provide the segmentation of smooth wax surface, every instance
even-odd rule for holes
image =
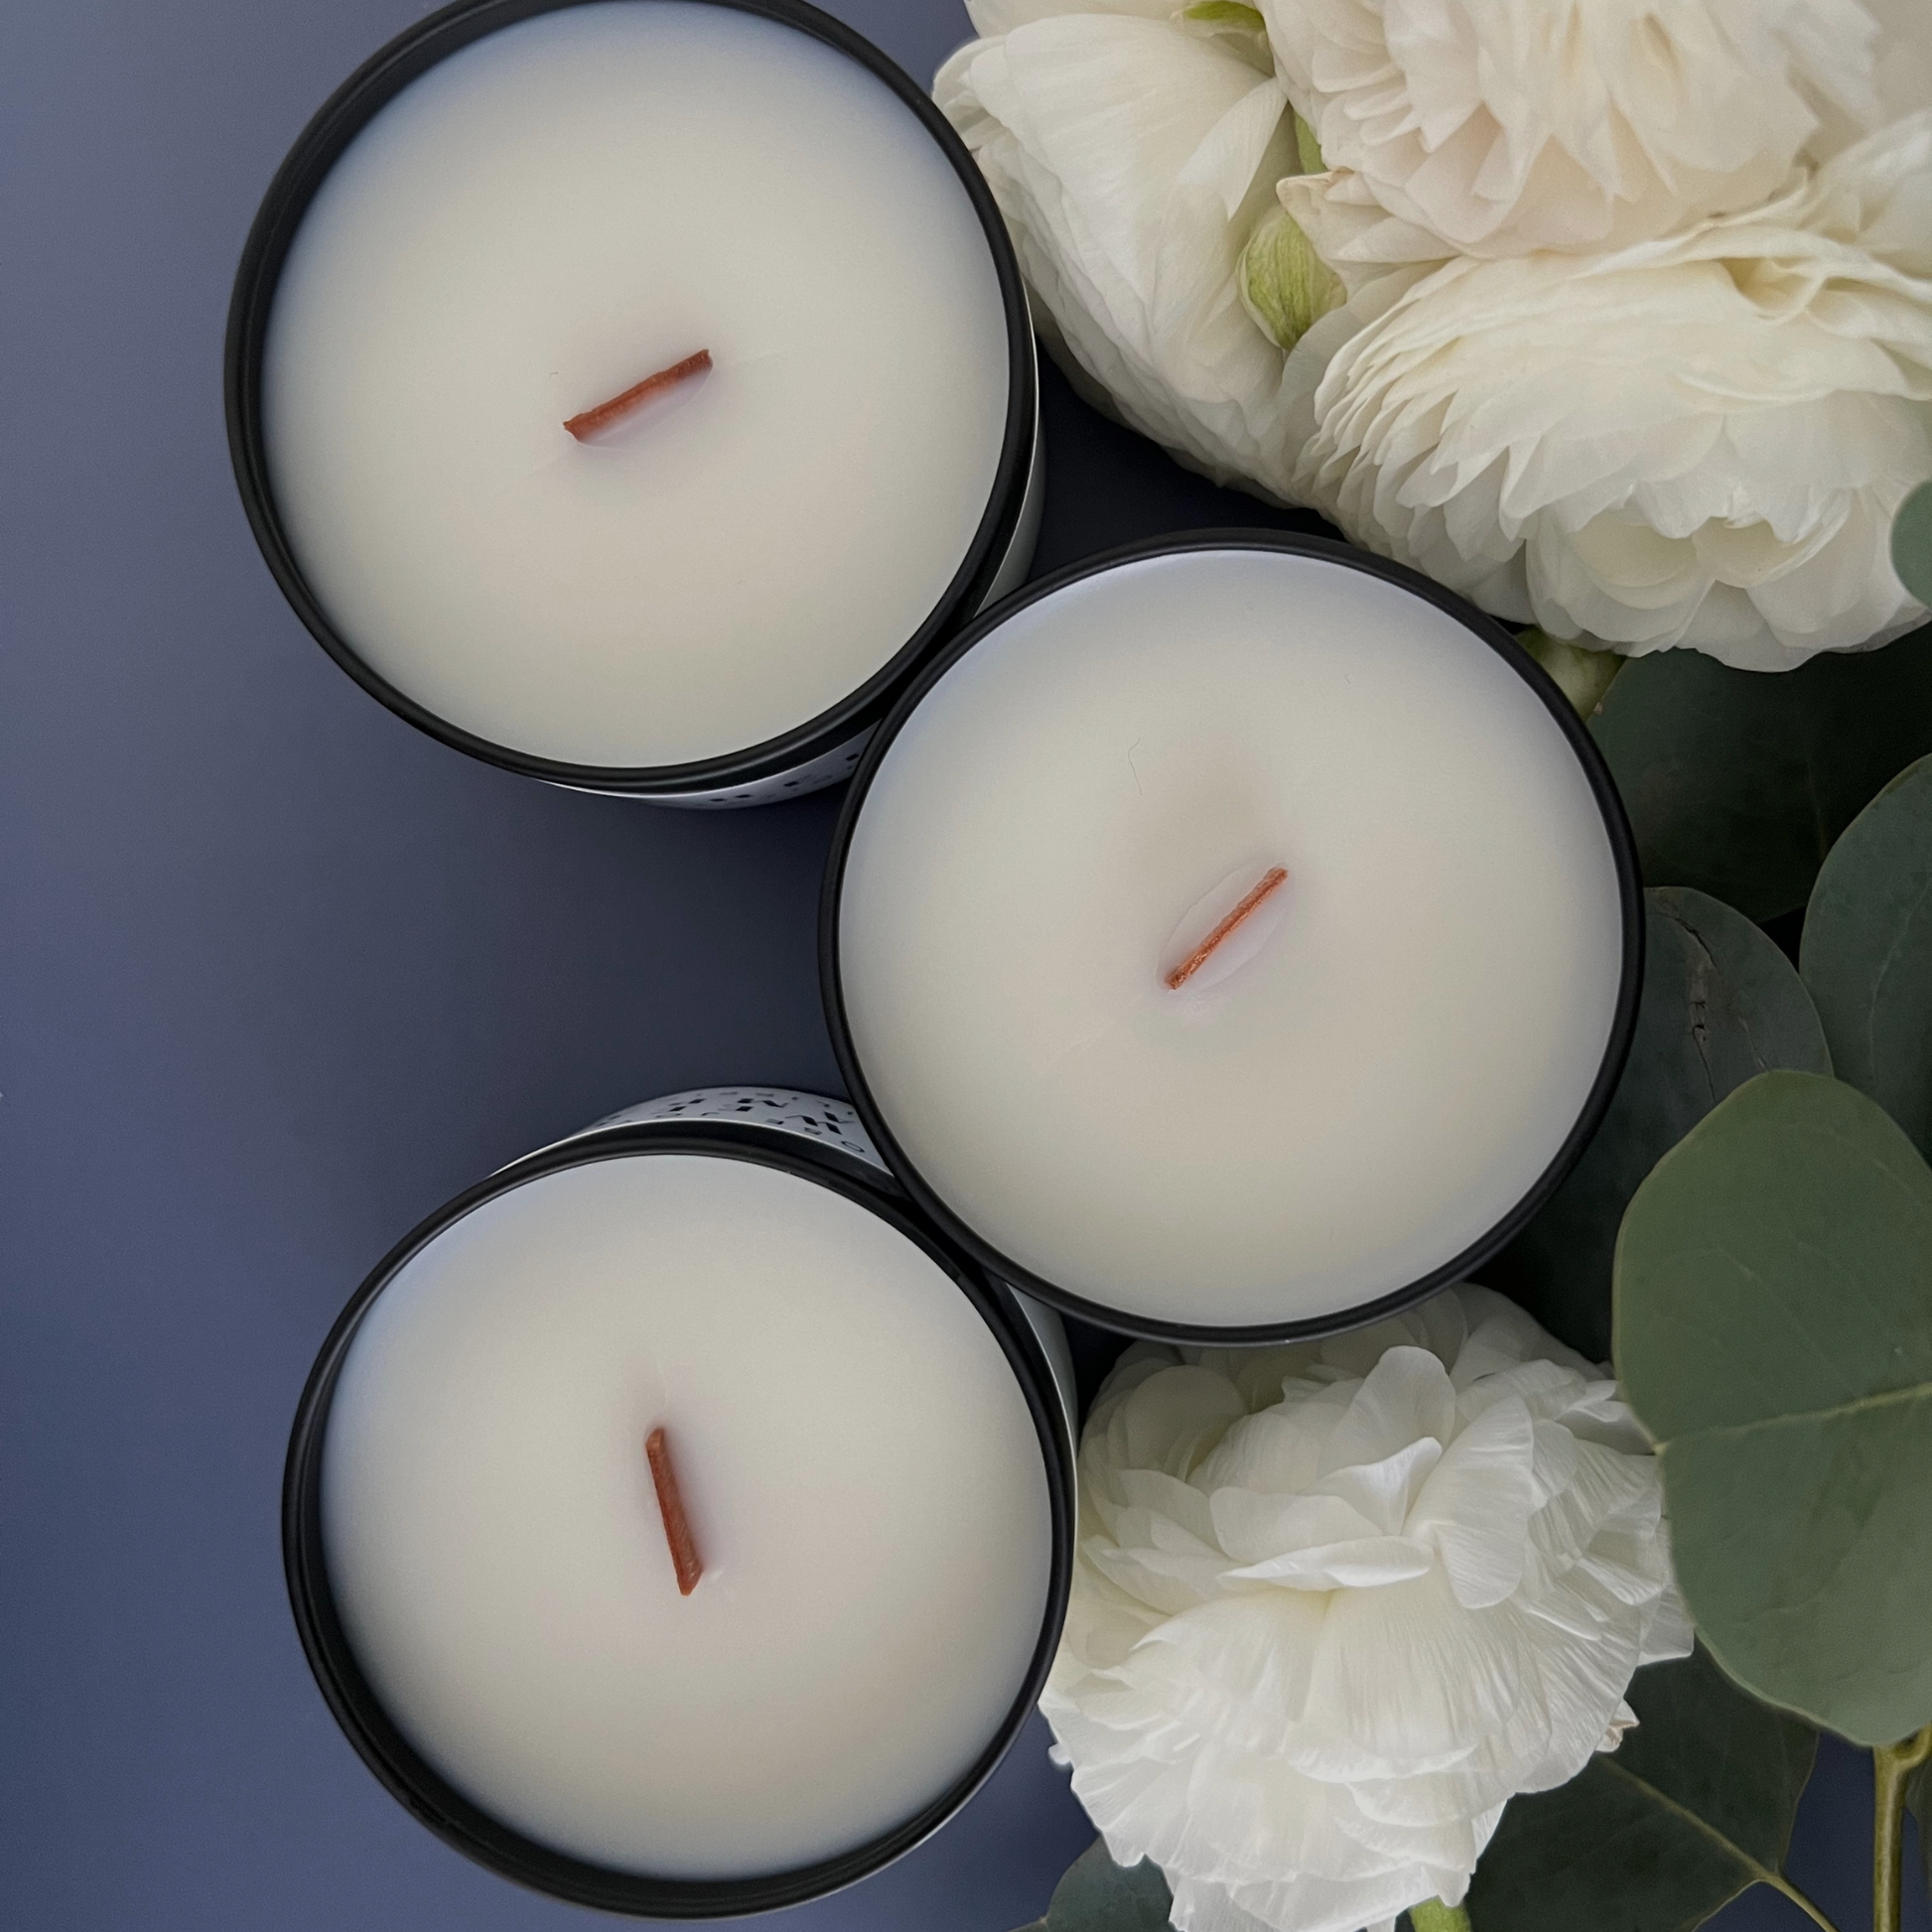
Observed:
[[[655,1154],[606,1160],[528,1182],[471,1212],[403,1267],[359,1327],[334,1400],[325,1450],[323,1512],[332,1586],[363,1672],[408,1736],[460,1789],[528,1835],[586,1859],[670,1876],[719,1878],[788,1868],[853,1848],[914,1815],[974,1762],[1008,1714],[1037,1641],[1049,1582],[1049,1502],[1035,1429],[1006,1356],[961,1292],[921,1251],[868,1211],[816,1183],[743,1161]],[[666,1427],[705,1574],[690,1596],[680,1596],[642,1446],[657,1424]]]
[[[1611,847],[1579,760],[1530,688],[1480,640],[1431,605],[1357,570],[1292,555],[1211,550],[1138,562],[1072,585],[1017,614],[952,667],[908,721],[877,771],[851,845],[839,926],[844,999],[863,1073],[894,1135],[926,1181],[986,1241],[1046,1280],[1134,1316],[1234,1325],[1324,1316],[1408,1285],[1484,1234],[1539,1177],[1579,1116],[1606,1049],[1617,992],[1622,930]],[[1171,991],[1161,981],[1180,930],[1275,864],[1289,870],[1251,954],[1217,982]]]
[[[274,492],[295,551],[322,604],[365,661],[426,708],[488,741],[565,762],[635,766],[684,762],[754,746],[821,715],[876,672],[917,631],[961,567],[990,498],[1008,407],[1007,331],[992,255],[966,193],[930,134],[881,80],[820,42],[772,21],[680,0],[603,0],[508,27],[443,62],[389,102],[339,161],[305,216],[275,296],[262,388]],[[704,347],[713,370],[595,446],[576,443],[562,424]]]

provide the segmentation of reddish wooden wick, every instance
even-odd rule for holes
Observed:
[[[645,1439],[646,1454],[680,1592],[687,1596],[693,1591],[704,1573],[681,1498],[664,1427],[653,1427]]]
[[[567,420],[563,427],[579,441],[589,441],[602,431],[630,413],[653,396],[705,372],[713,366],[709,348],[702,348],[678,362],[650,375],[620,394]]]
[[[1177,990],[1200,969],[1214,952],[1289,877],[1285,868],[1277,866],[1270,869],[1261,880],[1213,929],[1180,965],[1167,975],[1166,984],[1172,990]]]

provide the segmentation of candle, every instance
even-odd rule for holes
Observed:
[[[965,1800],[1023,1723],[1052,1653],[1070,1550],[1070,1434],[1043,1346],[1058,1324],[986,1282],[902,1212],[849,1111],[811,1096],[729,1089],[655,1102],[520,1162],[436,1216],[364,1285],[318,1362],[291,1448],[290,1580],[311,1661],[351,1736],[388,1782],[462,1848],[516,1876],[591,1904],[682,1916],[758,1910],[831,1889],[904,1849]]]
[[[1455,1278],[1500,1244],[1556,1183],[1608,1098],[1633,1022],[1640,904],[1627,833],[1609,781],[1573,714],[1502,632],[1449,596],[1363,554],[1314,542],[1222,534],[1072,572],[970,633],[883,729],[848,799],[827,897],[828,1003],[848,1084],[900,1180],[996,1273],[1074,1310],[1151,1333],[1279,1335],[1336,1326]]]
[[[1038,517],[1032,343],[1010,247],[982,180],[936,109],[876,50],[809,8],[641,0],[566,3],[490,32],[485,0],[404,35],[322,110],[270,191],[242,265],[230,327],[230,424],[244,495],[270,563],[319,637],[365,684],[425,729],[496,761],[569,782],[698,803],[742,803],[845,776],[865,731],[922,651],[1025,573]]]

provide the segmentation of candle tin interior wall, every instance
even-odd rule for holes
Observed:
[[[908,1194],[947,1236],[996,1277],[1067,1313],[1118,1331],[1173,1342],[1222,1345],[1288,1341],[1340,1331],[1389,1315],[1472,1275],[1518,1233],[1563,1181],[1601,1122],[1629,1051],[1641,986],[1644,902],[1633,838],[1608,768],[1566,698],[1503,626],[1420,575],[1347,545],[1295,535],[1233,530],[1131,545],[1040,580],[966,630],[926,668],[875,735],[854,777],[833,842],[821,902],[820,967],[825,1011],[845,1084],[871,1137]],[[1030,609],[1069,588],[1143,562],[1216,551],[1267,553],[1339,565],[1422,600],[1482,643],[1531,694],[1574,755],[1587,786],[1577,810],[1599,823],[1607,847],[1601,897],[1615,921],[1604,949],[1608,1037],[1572,1126],[1537,1176],[1480,1235],[1412,1279],[1398,1278],[1346,1308],[1306,1318],[1202,1321],[1125,1310],[1025,1266],[957,1209],[902,1145],[855,1037],[842,936],[854,841],[884,766],[914,713],[970,652]],[[989,759],[982,766],[980,797],[1006,786],[1006,769]],[[1009,1120],[1023,1115],[1027,1102],[1015,1091],[1001,1101]],[[913,816],[899,796],[895,821],[909,828]],[[1024,835],[1008,827],[1007,850]],[[947,870],[950,896],[959,881]],[[1027,648],[1041,646],[1034,631]]]
[[[355,71],[318,111],[283,162],[263,200],[241,256],[227,320],[223,386],[231,460],[243,505],[268,568],[297,616],[332,658],[370,694],[421,731],[473,757],[563,786],[698,808],[772,802],[842,780],[856,764],[866,737],[925,657],[982,608],[1023,582],[1037,532],[1042,492],[1035,343],[1019,271],[1003,221],[981,174],[926,93],[867,40],[802,0],[703,0],[704,5],[782,24],[838,52],[888,87],[925,130],[965,192],[991,254],[1006,322],[1007,394],[1003,438],[991,495],[963,561],[921,624],[880,668],[829,708],[782,733],[717,756],[661,764],[581,763],[544,756],[479,735],[419,702],[371,665],[343,632],[305,574],[275,497],[265,432],[262,376],[271,311],[287,258],[305,214],[338,160],[380,109],[439,63],[503,28],[584,4],[586,0],[458,0],[396,38]]]
[[[405,1237],[355,1291],[318,1355],[294,1421],[284,1479],[282,1548],[291,1602],[302,1644],[325,1700],[354,1748],[390,1793],[436,1835],[483,1865],[538,1891],[614,1912],[667,1919],[727,1918],[796,1904],[847,1886],[895,1860],[944,1824],[992,1773],[1035,1706],[1063,1621],[1072,1558],[1073,1490],[1072,1444],[1053,1365],[1014,1295],[944,1244],[874,1164],[861,1133],[845,1133],[829,1109],[813,1120],[812,1098],[754,1089],[679,1096],[620,1115],[518,1161],[454,1199]],[[470,1800],[424,1758],[384,1708],[358,1662],[330,1587],[322,1501],[323,1454],[331,1408],[348,1351],[371,1306],[409,1260],[470,1212],[534,1179],[569,1169],[640,1154],[692,1154],[758,1164],[803,1178],[865,1207],[934,1260],[984,1321],[1013,1371],[1034,1426],[1046,1478],[1051,1542],[1048,1595],[1029,1669],[1003,1721],[973,1764],[930,1804],[869,1842],[807,1866],[747,1877],[664,1877],[589,1863],[529,1838]]]

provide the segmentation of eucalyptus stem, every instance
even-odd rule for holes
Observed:
[[[1899,1932],[1901,1921],[1901,1860],[1902,1818],[1906,1784],[1911,1773],[1932,1758],[1932,1725],[1898,1743],[1874,1748],[1873,1896],[1873,1932]]]
[[[1467,1911],[1461,1907],[1445,1905],[1441,1900],[1432,1899],[1412,1906],[1409,1911],[1413,1932],[1472,1932],[1471,1921]]]
[[[1770,1880],[1774,1887],[1789,1899],[1826,1932],[1839,1932],[1834,1923],[1805,1894],[1779,1875]]]

